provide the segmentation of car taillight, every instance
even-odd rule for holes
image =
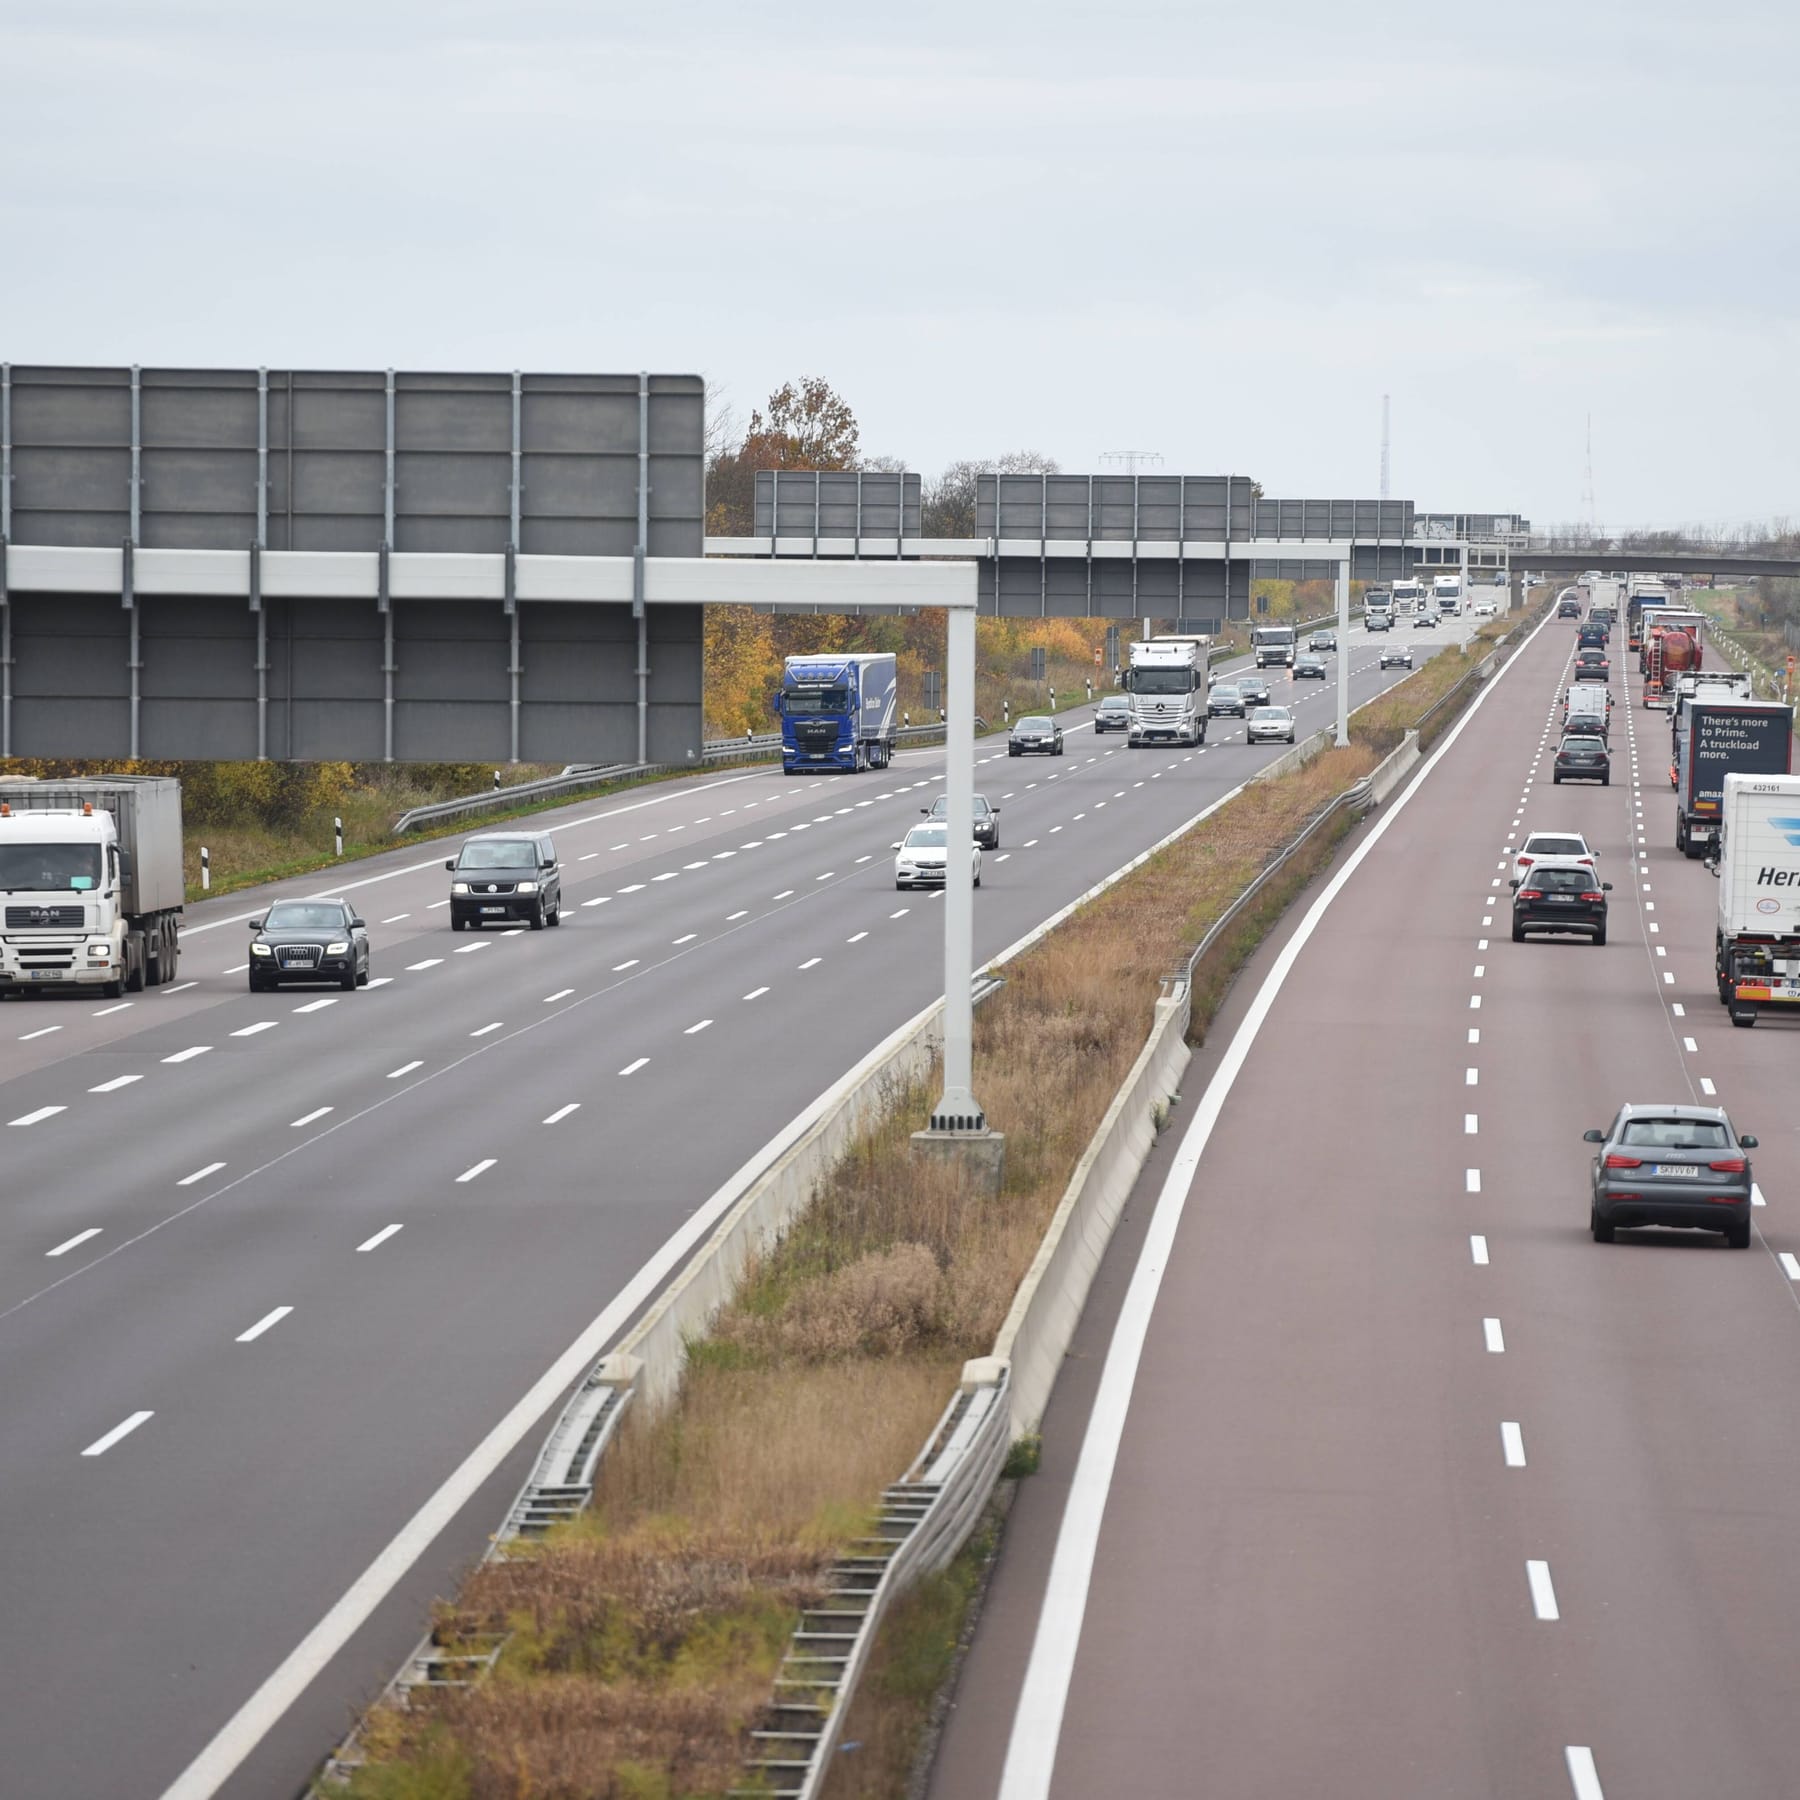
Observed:
[[[1604,897],[1602,891],[1588,891],[1583,893],[1580,897],[1583,901],[1596,902],[1601,901]]]
[[[1518,860],[1519,865],[1522,869],[1530,866],[1535,859],[1528,855],[1521,855]]]
[[[1604,1166],[1609,1169],[1635,1169],[1642,1166],[1642,1159],[1627,1156],[1617,1153],[1609,1153],[1604,1160]]]
[[[1715,1160],[1708,1165],[1711,1171],[1720,1173],[1743,1174],[1748,1166],[1744,1158]]]
[[[1522,900],[1537,900],[1543,898],[1542,890],[1521,890],[1518,897]]]

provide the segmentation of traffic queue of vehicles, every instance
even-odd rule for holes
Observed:
[[[1625,598],[1647,706],[1670,706],[1676,848],[1703,857],[1718,883],[1714,968],[1718,997],[1735,1026],[1752,1026],[1764,1012],[1800,1007],[1800,779],[1792,774],[1793,708],[1753,699],[1747,678],[1721,679],[1705,671],[1701,619],[1670,604],[1664,583],[1634,580]],[[1747,1152],[1757,1147],[1756,1136],[1737,1132],[1723,1108],[1682,1104],[1624,1105],[1608,1127],[1588,1129],[1583,1138],[1596,1147],[1590,1168],[1589,1225],[1596,1242],[1611,1243],[1619,1229],[1654,1226],[1717,1232],[1731,1249],[1750,1247],[1754,1180]],[[1514,941],[1538,932],[1576,932],[1605,945],[1608,884],[1599,880],[1593,852],[1580,833],[1539,831],[1522,845],[1512,884]],[[1584,681],[1570,688],[1553,780],[1610,778],[1607,713]],[[1576,590],[1559,595],[1557,615],[1581,622],[1577,675],[1597,674],[1592,648],[1603,648],[1617,617],[1615,585],[1592,573]]]

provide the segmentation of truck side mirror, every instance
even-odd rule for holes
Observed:
[[[783,710],[783,695],[778,691],[771,697],[770,706],[771,711],[779,715]]]

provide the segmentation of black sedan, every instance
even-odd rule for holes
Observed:
[[[276,902],[264,917],[252,919],[248,986],[251,992],[267,991],[289,982],[334,982],[346,990],[369,983],[371,953],[366,927],[349,902],[337,899]]]
[[[1208,716],[1245,716],[1245,701],[1238,682],[1221,682],[1214,685],[1210,691],[1207,706]]]
[[[1381,651],[1379,659],[1379,670],[1385,670],[1391,666],[1403,666],[1410,670],[1414,668],[1414,660],[1412,648],[1407,645],[1397,644]]]
[[[1335,632],[1327,630],[1313,632],[1308,641],[1308,649],[1318,652],[1335,652],[1337,648],[1337,641]]]
[[[1313,678],[1324,680],[1327,676],[1327,666],[1323,659],[1315,655],[1307,654],[1297,658],[1292,674],[1296,680]]]
[[[972,796],[972,819],[974,840],[983,848],[997,851],[1000,847],[1000,809],[992,804],[985,795],[977,793]],[[921,813],[933,822],[945,822],[948,817],[949,800],[947,795],[938,795],[929,808],[921,808]]]
[[[1748,1249],[1751,1240],[1753,1177],[1746,1151],[1758,1147],[1756,1136],[1736,1134],[1724,1109],[1689,1105],[1625,1105],[1608,1130],[1589,1129],[1583,1141],[1600,1146],[1592,1164],[1590,1227],[1596,1242],[1612,1242],[1619,1226],[1669,1226],[1723,1233],[1730,1248]]]
[[[1265,678],[1258,674],[1247,674],[1239,677],[1237,687],[1245,707],[1269,704],[1271,699],[1270,688]]]
[[[1610,756],[1606,740],[1600,736],[1570,733],[1561,739],[1555,757],[1553,768],[1553,784],[1560,784],[1566,780],[1594,780],[1604,786],[1610,783]]]
[[[1029,753],[1045,754],[1059,756],[1064,753],[1063,734],[1060,726],[1050,716],[1034,715],[1021,718],[1013,727],[1009,736],[1008,754],[1014,757]]]
[[[1532,862],[1527,874],[1508,883],[1513,892],[1512,942],[1525,943],[1529,934],[1550,932],[1586,935],[1599,947],[1606,944],[1609,883],[1599,882],[1592,867],[1575,859],[1539,857]]]

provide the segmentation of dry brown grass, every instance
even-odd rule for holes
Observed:
[[[660,1416],[630,1415],[602,1463],[591,1517],[466,1582],[453,1616],[465,1630],[505,1621],[514,1635],[489,1684],[417,1716],[397,1740],[389,1719],[374,1734],[384,1747],[370,1784],[446,1769],[472,1800],[716,1793],[741,1752],[745,1722],[767,1695],[783,1621],[835,1549],[862,1530],[883,1489],[908,1467],[951,1395],[962,1360],[987,1352],[1076,1163],[1143,1043],[1160,981],[1297,828],[1375,763],[1372,749],[1330,752],[1290,777],[1254,786],[1006,968],[1006,986],[976,1013],[975,1086],[1008,1147],[1004,1190],[996,1202],[944,1165],[913,1162],[906,1139],[927,1114],[936,1080],[896,1093],[886,1117],[859,1141],[691,1355],[678,1403]],[[869,1794],[903,1774],[933,1682],[924,1673],[896,1683],[886,1702],[896,1710],[858,1757]],[[1266,901],[1274,911],[1311,872],[1301,862]],[[365,1785],[357,1800],[412,1799],[413,1789]],[[906,1660],[928,1672],[933,1623]],[[1222,956],[1210,975],[1218,992],[1235,965]],[[674,1671],[718,1677],[702,1694]]]

